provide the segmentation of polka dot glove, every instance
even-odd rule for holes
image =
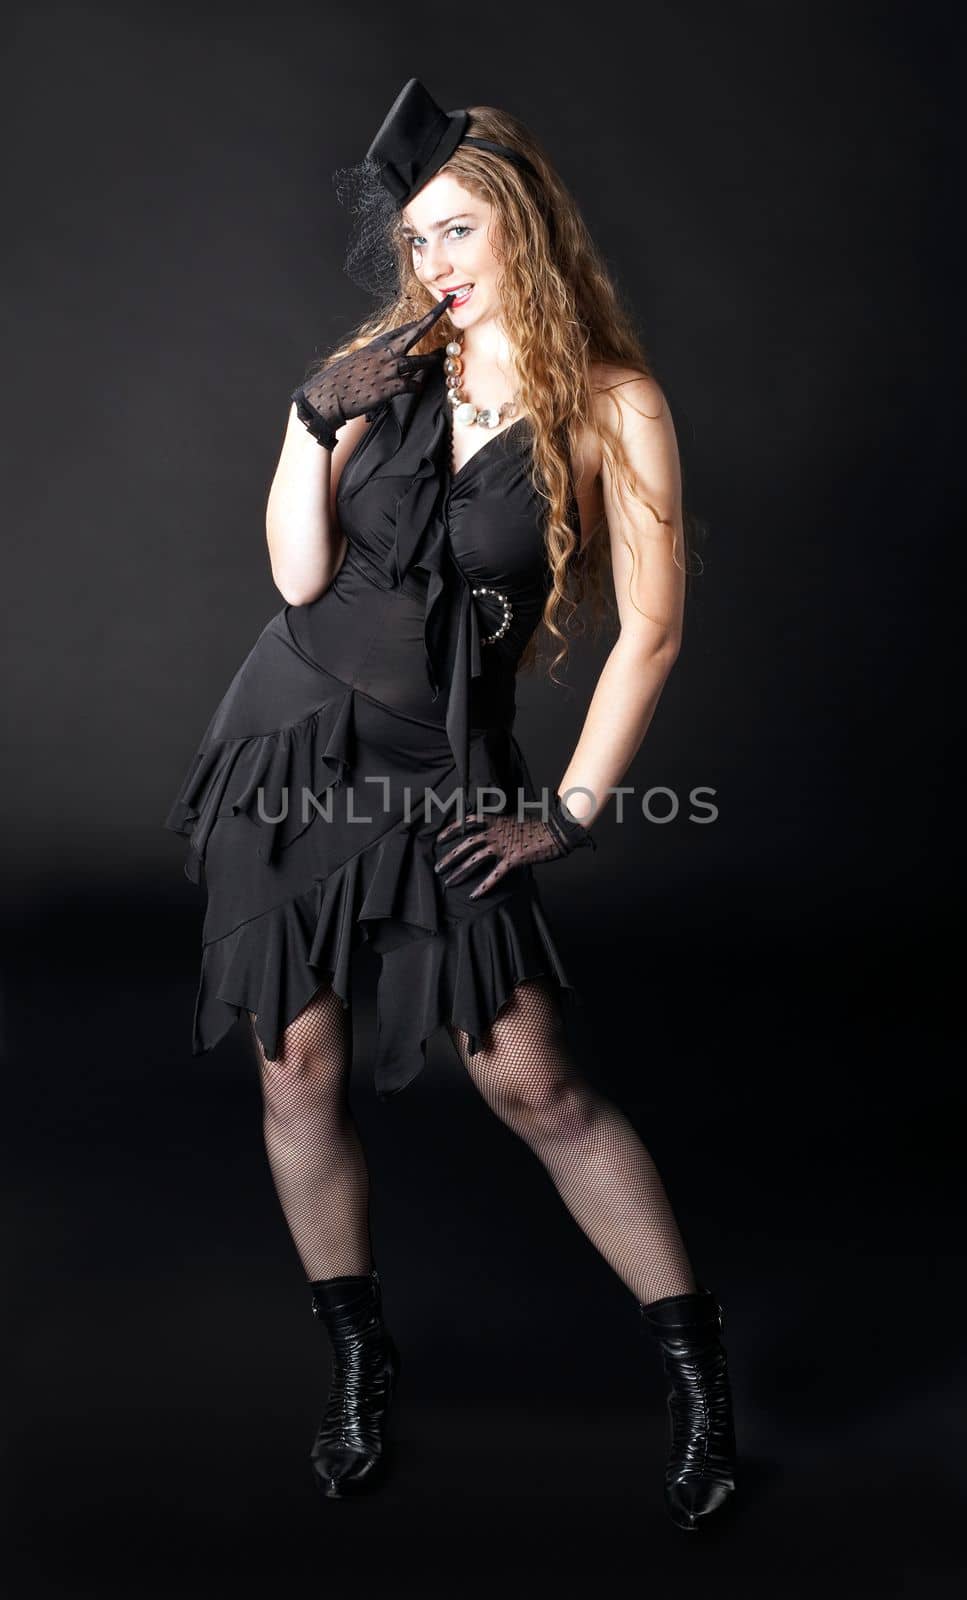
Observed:
[[[410,356],[405,353],[425,335],[452,302],[453,296],[448,295],[418,319],[379,335],[366,345],[334,361],[292,394],[299,418],[320,445],[330,450],[336,445],[336,431],[350,418],[370,414],[382,403],[397,395],[418,390],[429,370],[441,362],[443,355],[442,345],[428,355]]]
[[[436,863],[435,871],[442,874],[453,862],[459,862],[458,869],[442,879],[445,887],[462,882],[480,861],[496,856],[498,861],[489,874],[467,898],[477,900],[516,867],[526,863],[536,863],[557,859],[584,845],[597,846],[589,831],[567,811],[558,795],[549,811],[548,820],[499,815],[483,818],[471,812],[463,822],[456,820],[438,833],[438,842],[443,842],[459,833],[467,835]]]

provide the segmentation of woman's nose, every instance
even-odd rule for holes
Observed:
[[[426,277],[430,279],[434,279],[447,276],[450,271],[446,248],[443,244],[426,247],[423,253],[423,266]]]

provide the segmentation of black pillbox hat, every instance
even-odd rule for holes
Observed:
[[[408,80],[391,107],[367,152],[367,159],[378,163],[383,183],[401,208],[442,167],[461,142],[500,154],[535,177],[539,176],[530,161],[518,152],[498,143],[465,134],[471,118],[467,109],[444,111],[415,76]]]

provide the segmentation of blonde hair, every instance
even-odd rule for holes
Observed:
[[[595,419],[591,371],[592,363],[618,364],[643,376],[652,376],[646,354],[575,203],[535,139],[517,117],[490,106],[472,107],[468,133],[513,147],[531,161],[543,180],[537,195],[529,175],[494,153],[461,143],[441,169],[493,209],[501,255],[500,289],[503,325],[514,348],[523,404],[533,426],[532,481],[537,494],[547,502],[544,535],[552,580],[541,623],[518,662],[521,669],[532,667],[549,639],[558,643],[548,674],[567,656],[568,638],[584,631],[578,609],[587,599],[595,633],[606,616],[614,616],[613,584],[605,582],[611,566],[609,539],[597,537],[605,519],[600,517],[581,552],[581,532],[568,522],[572,460],[585,429],[592,428],[615,478],[642,503],[622,445],[620,409],[614,444]],[[417,318],[437,302],[416,276],[400,210],[389,241],[397,260],[401,295],[362,323],[354,335],[328,356],[323,366],[370,341],[378,334]],[[454,336],[445,313],[413,353],[427,353]],[[684,515],[686,574],[697,524]]]

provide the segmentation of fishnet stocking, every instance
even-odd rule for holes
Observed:
[[[369,1174],[359,1135],[349,1107],[348,1086],[352,1055],[351,1015],[327,982],[284,1031],[278,1061],[267,1060],[253,1025],[252,1034],[260,1069],[265,1146],[277,1193],[308,1281],[369,1272],[373,1260],[369,1224]]]
[[[532,980],[518,986],[472,1057],[467,1052],[468,1035],[451,1026],[450,1032],[464,1065],[486,1102],[541,1160],[572,1216],[632,1293],[644,1304],[669,1295],[695,1292],[696,1284],[679,1229],[654,1162],[625,1115],[577,1073],[565,1039],[561,1014],[546,980]]]

